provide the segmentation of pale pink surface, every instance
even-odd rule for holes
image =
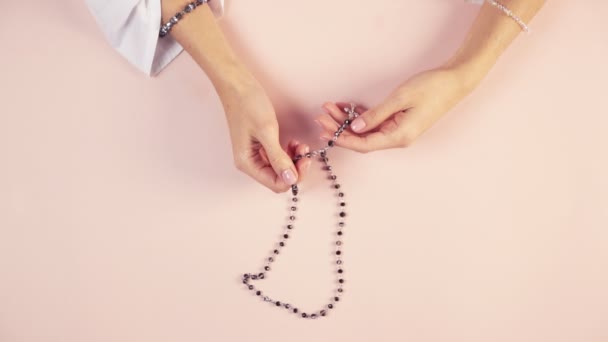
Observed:
[[[599,1],[551,1],[531,24],[532,34],[520,37],[478,89],[409,149],[365,154],[336,150],[330,156],[347,194],[349,220],[345,238],[346,294],[329,319],[304,321],[261,302],[240,285],[238,275],[257,269],[279,234],[285,218],[286,195],[274,195],[234,169],[227,130],[218,99],[206,77],[184,53],[157,78],[146,78],[108,46],[84,5],[77,1],[2,1],[0,91],[0,342],[188,341],[334,341],[599,342],[608,340],[608,157],[606,88],[608,51],[607,2]],[[404,78],[444,60],[459,43],[479,8],[457,0],[401,1],[279,1],[229,1],[222,25],[237,49],[268,88],[281,114],[283,140],[293,136],[316,144],[317,129],[311,119],[325,100],[358,100],[368,105],[376,103]],[[331,258],[334,205],[318,171],[303,184],[299,226],[263,288],[309,311],[326,302],[333,287]]]

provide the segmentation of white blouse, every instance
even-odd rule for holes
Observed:
[[[161,0],[85,0],[89,8],[111,45],[131,63],[148,75],[152,76],[157,74],[177,56],[184,49],[169,35],[159,39],[159,32],[161,25]],[[216,18],[220,19],[224,14],[224,0],[210,0],[208,4]]]

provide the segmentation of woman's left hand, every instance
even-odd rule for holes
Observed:
[[[412,77],[402,84],[388,96],[386,100],[374,108],[365,111],[356,119],[352,121],[349,130],[344,131],[336,141],[336,145],[360,152],[367,152],[384,149],[409,146],[419,136],[463,98],[470,90],[460,73],[455,69],[446,67],[423,72]],[[323,129],[321,139],[330,140],[338,127],[348,116],[341,108],[350,106],[345,103],[334,103],[328,102],[322,106],[328,112],[319,116],[315,120]]]

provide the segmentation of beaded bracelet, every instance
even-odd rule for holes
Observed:
[[[196,0],[192,2],[185,6],[183,10],[177,13],[172,17],[170,18],[168,22],[161,26],[159,33],[159,37],[163,37],[167,35],[170,31],[174,25],[175,25],[182,19],[184,15],[193,11],[197,7],[206,3],[211,0]]]
[[[521,18],[514,14],[511,10],[501,3],[495,0],[484,0],[489,3],[493,6],[499,9],[506,15],[515,21],[521,28],[524,32],[528,33],[529,29],[527,25],[525,24]]]

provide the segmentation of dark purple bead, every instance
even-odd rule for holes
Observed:
[[[339,279],[339,283],[343,284],[344,283],[344,279]]]
[[[338,271],[337,272],[341,274],[342,272],[343,274],[343,269],[338,269]]]
[[[342,260],[338,260],[337,259],[336,264],[341,265],[342,264]]]
[[[293,310],[293,313],[298,313],[298,309],[297,308],[293,308],[292,312]]]
[[[279,250],[276,249],[272,252],[275,254],[279,254]]]
[[[281,306],[281,304],[278,300],[275,304],[277,306]]]
[[[342,242],[340,241],[336,241],[336,245],[341,246],[342,244]]]
[[[340,184],[335,184],[334,187],[335,189],[339,189],[340,188]]]
[[[343,289],[342,288],[338,288],[337,291],[337,292],[342,293],[343,291]]]
[[[344,212],[340,212],[339,216],[340,214],[340,217],[345,217],[346,215],[346,213]]]
[[[256,291],[256,295],[259,296],[261,295],[261,291]]]
[[[284,247],[285,245],[285,243],[284,242],[280,242],[279,245],[279,246]]]
[[[329,304],[326,306],[330,309],[333,309],[333,304]]]
[[[260,279],[264,279],[265,275],[264,273],[259,273],[258,278]]]
[[[302,317],[305,318],[307,317],[307,314],[306,313],[302,313]]]
[[[295,220],[295,216],[291,216],[288,218],[292,221]]]
[[[325,310],[321,310],[320,313],[321,316],[326,316],[326,311]]]
[[[270,269],[270,267],[268,266],[266,266],[264,267],[265,271],[269,271]]]
[[[338,231],[337,234],[338,235],[340,236],[344,234],[343,233],[342,231]]]
[[[291,225],[287,225],[287,229],[293,229],[293,225],[289,224]]]
[[[344,193],[343,192],[339,192],[341,193],[338,193],[339,198],[340,197],[344,197]]]
[[[333,140],[329,140],[328,142],[328,146],[332,147],[333,145],[334,147],[334,141]]]
[[[347,204],[345,202],[341,202],[340,205],[341,206],[343,207]]]
[[[336,255],[341,255],[341,251],[339,249],[337,252],[336,250]]]
[[[340,298],[336,296],[335,298],[334,296],[334,299],[336,302],[340,300]]]
[[[269,262],[273,262],[275,260],[271,257],[269,257],[268,260]]]
[[[331,180],[336,180],[337,178],[337,176],[335,175],[333,175],[329,177]]]
[[[298,198],[297,197],[293,197],[292,200],[294,202],[298,202]]]
[[[254,288],[254,286],[253,285],[249,285],[248,288],[249,290],[253,290]]]
[[[339,227],[344,227],[345,223],[343,222],[339,222],[338,226],[339,224]]]
[[[297,209],[297,207],[293,206],[289,209],[291,209],[291,211],[296,211]]]
[[[310,318],[315,319],[317,318],[317,315],[316,314],[312,314],[310,317]]]
[[[283,236],[286,240],[287,238],[288,240],[289,236],[288,234],[284,234]]]
[[[259,277],[257,275],[253,275],[252,274],[251,279],[255,280]]]

